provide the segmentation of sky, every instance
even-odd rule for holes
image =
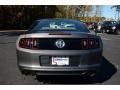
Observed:
[[[107,18],[111,18],[111,16],[114,20],[115,18],[115,8],[111,9],[111,7],[114,5],[103,5],[102,10],[102,16],[106,17]]]

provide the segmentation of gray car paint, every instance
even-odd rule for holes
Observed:
[[[102,56],[103,45],[100,37],[94,34],[96,33],[92,32],[88,33],[80,32],[70,32],[69,31],[70,35],[49,35],[49,32],[43,32],[41,33],[35,33],[20,35],[20,36],[17,41],[16,44],[16,49],[18,61],[18,67],[22,70],[39,71],[39,72],[44,71],[46,71],[46,73],[50,71],[73,71],[90,70],[97,70],[97,69],[100,65],[101,64]],[[36,38],[47,38],[51,39],[52,38],[57,38],[55,37],[60,38],[98,38],[100,41],[100,48],[91,50],[33,50],[21,48],[19,46],[19,42],[21,38],[31,38],[29,37]],[[57,55],[55,56],[62,55],[80,55],[81,59],[80,58],[81,64],[79,66],[75,67],[50,67],[40,66],[39,61],[39,56],[41,55],[48,55],[52,56],[53,54],[53,56]],[[82,64],[82,62],[83,61],[86,63]],[[61,31],[65,33],[67,32]],[[91,62],[90,64],[87,62]]]

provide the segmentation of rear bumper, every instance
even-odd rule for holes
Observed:
[[[53,50],[49,51],[49,50],[34,51],[29,51],[17,50],[18,66],[19,67],[21,71],[26,71],[32,73],[36,73],[40,75],[78,75],[82,73],[80,72],[97,71],[101,64],[102,56],[102,49],[100,48],[101,49],[93,50],[82,50],[84,51],[80,50],[56,50],[58,51]],[[41,66],[39,61],[39,57],[42,55],[55,56],[64,56],[62,55],[67,56],[80,56],[79,62],[80,60],[80,62],[78,66],[73,66],[75,67],[71,66],[67,67],[68,66],[61,67],[63,66]]]
[[[83,75],[88,73],[97,72],[98,72],[101,65],[100,64],[96,64],[96,65],[83,66],[77,67],[64,68],[60,67],[62,68],[54,68],[56,67],[52,68],[38,68],[24,67],[20,67],[19,66],[20,70],[26,71],[29,75],[30,74],[36,75],[34,74],[41,75]]]

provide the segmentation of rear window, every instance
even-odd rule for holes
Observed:
[[[116,23],[115,21],[107,21],[102,23],[105,25],[112,25]]]
[[[47,31],[51,30],[50,31],[56,30],[57,31],[58,30],[63,31],[61,30],[66,31],[76,31],[85,32],[89,32],[89,30],[87,28],[82,22],[73,20],[40,20],[42,21],[38,21],[37,24],[35,21],[35,25],[34,23],[30,29],[31,32],[36,32]]]

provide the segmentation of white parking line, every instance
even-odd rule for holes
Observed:
[[[112,37],[110,38],[115,39],[120,40],[120,36],[115,36],[117,37]]]
[[[101,39],[106,40],[112,40],[110,39],[101,37]]]
[[[104,40],[120,40],[120,35],[116,35],[106,34],[99,33],[98,36],[99,36]]]
[[[0,30],[0,32],[17,32],[26,31],[28,30]]]
[[[99,35],[100,34],[104,34],[102,33],[96,33]]]

